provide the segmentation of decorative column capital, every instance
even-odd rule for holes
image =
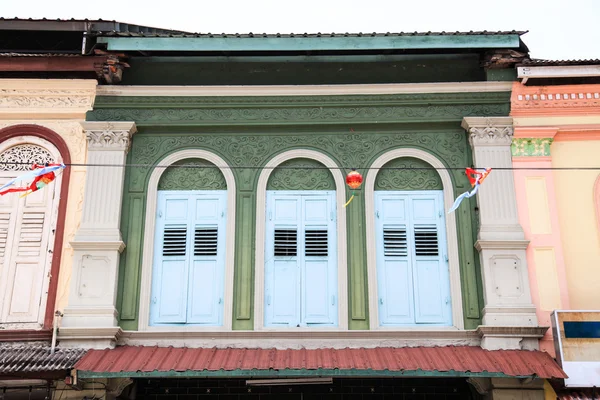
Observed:
[[[484,145],[485,146],[510,146],[512,142],[512,138],[514,133],[513,128],[513,121],[511,117],[464,117],[461,126],[469,133],[469,142],[472,147]]]
[[[130,145],[131,137],[137,130],[135,122],[82,122],[81,124],[85,132],[88,144],[88,149],[95,150],[123,151],[128,152]]]

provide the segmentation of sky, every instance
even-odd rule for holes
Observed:
[[[80,18],[113,20],[162,28],[204,33],[253,33],[382,32],[508,30],[530,31],[522,37],[533,58],[552,59],[600,59],[600,0],[296,0],[128,0],[102,2],[87,0],[0,0],[0,16],[7,18]]]

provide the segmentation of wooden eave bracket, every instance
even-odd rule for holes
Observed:
[[[497,49],[499,50],[487,51],[483,58],[482,66],[487,69],[501,69],[514,68],[515,65],[523,62],[524,59],[528,57],[528,54],[514,50],[508,49]]]

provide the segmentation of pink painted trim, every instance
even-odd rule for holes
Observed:
[[[558,127],[514,127],[514,138],[553,138],[558,133],[559,129]]]
[[[511,98],[511,116],[574,115],[588,115],[597,111],[600,107],[600,85],[596,84],[539,86],[526,86],[518,82],[513,83]]]
[[[552,170],[514,170],[515,186],[519,219],[525,234],[525,238],[531,242],[526,251],[526,255],[532,300],[536,307],[539,326],[551,326],[550,311],[540,309],[541,303],[537,278],[537,266],[535,265],[534,250],[541,248],[553,248],[555,253],[557,277],[560,294],[561,308],[566,309],[570,308],[566,275],[566,271],[562,246],[555,193],[554,176]],[[531,230],[526,191],[526,181],[527,177],[541,177],[545,178],[552,234],[532,234]],[[551,157],[515,157],[512,164],[516,168],[547,168],[552,166]],[[541,343],[550,354],[554,354],[554,348],[549,344],[553,341],[551,330],[548,330]]]
[[[552,159],[551,156],[513,156],[512,158],[513,162],[525,163],[546,162],[551,162]],[[528,166],[529,169],[532,166]]]
[[[587,141],[600,140],[600,126],[595,129],[588,129],[571,127],[569,130],[565,130],[561,129],[555,137],[554,141]]]
[[[595,207],[598,230],[598,231],[600,235],[600,175],[599,175],[594,185],[594,203]]]

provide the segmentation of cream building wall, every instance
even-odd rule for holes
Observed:
[[[567,278],[570,307],[575,310],[600,310],[600,237],[597,220],[598,210],[595,201],[595,185],[600,175],[600,170],[557,171],[554,174],[558,212]],[[556,168],[573,167],[598,167],[600,163],[600,138],[595,134],[590,134],[590,140],[557,140],[552,145],[552,166]]]
[[[54,80],[32,79],[0,79],[0,129],[26,124],[38,125],[51,130],[60,136],[67,143],[72,164],[85,164],[87,155],[87,141],[81,124],[85,119],[86,112],[92,109],[96,93],[97,80]],[[72,268],[73,250],[69,244],[73,239],[80,223],[82,209],[86,172],[84,166],[72,166],[71,171],[67,204],[62,253],[55,310],[63,310],[68,300],[69,286]],[[0,132],[0,142],[3,139]]]

